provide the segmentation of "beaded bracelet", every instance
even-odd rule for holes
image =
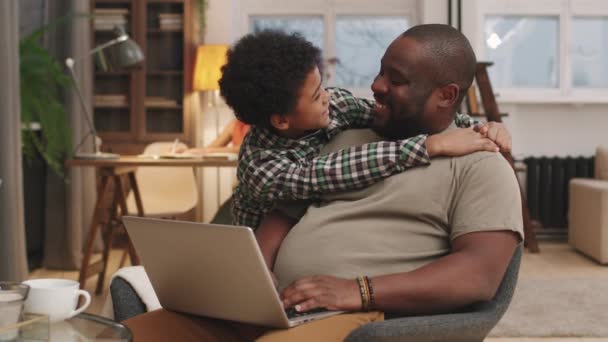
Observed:
[[[364,279],[366,282],[369,293],[369,297],[368,308],[370,310],[374,308],[375,306],[375,301],[373,288],[372,284],[372,280],[368,276],[364,276]]]
[[[359,287],[362,304],[362,310],[367,311],[369,307],[370,298],[368,290],[365,279],[362,277],[356,277]]]

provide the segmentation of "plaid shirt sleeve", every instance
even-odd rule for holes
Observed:
[[[335,133],[350,128],[367,128],[371,126],[374,118],[374,114],[372,110],[374,106],[374,101],[356,97],[354,97],[352,93],[345,89],[339,88],[326,88],[330,94],[330,114],[336,119]]]
[[[260,224],[263,217],[272,207],[272,203],[265,203],[262,201],[257,201],[247,195],[246,191],[243,191],[243,187],[239,184],[233,193],[232,202],[232,212],[233,224],[239,226],[244,226],[256,229]]]
[[[455,120],[456,127],[465,128],[471,127],[481,122],[474,120],[474,119],[468,115],[459,113],[456,113]]]

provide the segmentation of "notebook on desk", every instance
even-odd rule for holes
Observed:
[[[186,222],[127,216],[123,216],[123,222],[139,256],[162,306],[168,309],[191,314],[268,326],[285,328],[299,325],[312,320],[323,318],[340,313],[335,311],[309,312],[303,314],[290,310],[289,315],[294,316],[290,318],[284,309],[252,230],[246,227],[207,224],[195,222]]]
[[[233,161],[238,159],[238,155],[235,153],[228,153],[218,152],[216,153],[206,153],[201,155],[197,154],[183,153],[177,153],[155,154],[142,154],[138,155],[139,158],[160,159],[201,159],[206,160],[229,161]]]

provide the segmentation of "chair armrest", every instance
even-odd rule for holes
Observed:
[[[584,253],[595,259],[601,263],[608,263],[608,181],[593,179],[571,179],[569,187],[569,198],[568,233],[569,244]]]
[[[345,341],[348,342],[366,342],[370,341],[379,342],[400,342],[404,341],[427,342],[443,341],[458,342],[479,342],[483,341],[485,337],[496,322],[496,320],[488,317],[483,313],[478,313],[474,312],[465,314],[450,314],[430,316],[395,318],[380,322],[376,322],[365,325],[351,333]]]
[[[146,307],[131,285],[121,277],[115,277],[110,284],[110,289],[114,313],[114,319],[119,322],[120,322],[143,313],[147,311]]]

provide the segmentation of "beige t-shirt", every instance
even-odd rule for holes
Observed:
[[[360,275],[370,276],[411,271],[450,252],[450,241],[464,234],[478,231],[511,230],[517,232],[523,240],[523,229],[520,192],[513,170],[505,159],[498,153],[478,152],[463,157],[445,158],[434,158],[430,165],[413,168],[361,190],[339,193],[325,196],[323,203],[311,205],[297,225],[293,227],[282,243],[276,259],[274,270],[282,288],[302,277],[312,275],[330,275],[351,279]],[[380,139],[369,130],[351,130],[342,133],[324,148],[324,153]]]

